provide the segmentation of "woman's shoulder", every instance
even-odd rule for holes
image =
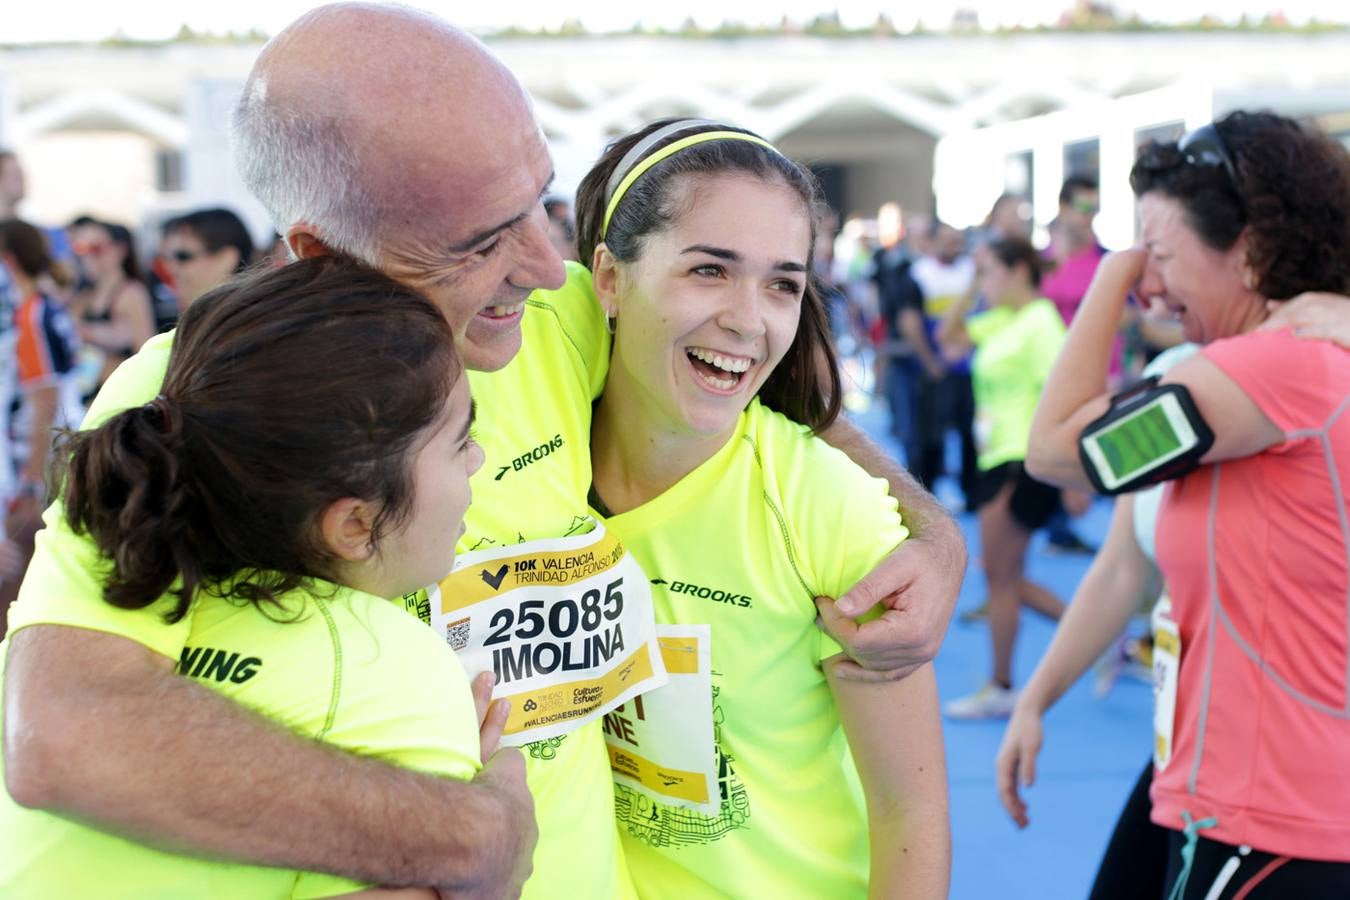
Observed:
[[[1204,347],[1198,355],[1219,370],[1250,398],[1270,421],[1286,433],[1327,427],[1350,399],[1350,352],[1329,341],[1300,338],[1285,330],[1269,332],[1250,332],[1214,341]],[[1190,363],[1182,363],[1175,370],[1181,373]]]
[[[813,433],[810,428],[764,406],[756,399],[746,410],[743,432],[758,458],[766,480],[766,488],[790,501],[795,507],[802,498],[808,503],[857,500],[863,494],[885,497],[887,493],[885,482],[870,475],[844,452]]]
[[[1259,371],[1264,379],[1274,382],[1290,382],[1317,377],[1326,389],[1345,393],[1350,377],[1350,352],[1332,341],[1297,337],[1289,328],[1276,331],[1253,331],[1212,341],[1201,349],[1201,355],[1230,373],[1244,370]]]

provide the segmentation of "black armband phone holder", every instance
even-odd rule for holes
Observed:
[[[1107,412],[1084,428],[1079,439],[1080,459],[1097,492],[1110,495],[1125,493],[1184,475],[1198,467],[1200,460],[1213,444],[1215,435],[1200,415],[1187,387],[1177,384],[1161,385],[1156,375],[1114,396]]]

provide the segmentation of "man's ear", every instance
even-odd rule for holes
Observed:
[[[608,318],[615,318],[618,313],[619,279],[618,262],[608,247],[602,242],[597,245],[593,254],[592,281],[597,298]]]
[[[347,562],[364,562],[374,555],[373,526],[377,510],[373,504],[356,498],[344,498],[333,502],[324,510],[319,519],[320,534],[326,547],[338,558]]]
[[[306,222],[300,222],[290,226],[285,233],[284,239],[291,253],[296,260],[303,260],[319,256],[330,255],[333,251],[318,237],[316,227]]]

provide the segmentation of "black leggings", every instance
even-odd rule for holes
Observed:
[[[1102,860],[1090,896],[1090,900],[1151,900],[1162,897],[1169,864],[1169,830],[1155,824],[1150,820],[1151,808],[1149,793],[1153,772],[1151,760],[1144,768],[1121,812]]]
[[[1229,860],[1236,857],[1239,864],[1217,896],[1221,900],[1341,900],[1350,897],[1350,863],[1327,862],[1281,857],[1254,849],[1243,855],[1236,847],[1200,837],[1182,900],[1205,900]],[[1094,882],[1089,900],[1163,900],[1170,895],[1182,867],[1181,849],[1185,841],[1183,834],[1151,823],[1148,791],[1152,776],[1152,763],[1145,767],[1120,816]]]

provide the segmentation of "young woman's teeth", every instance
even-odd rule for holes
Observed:
[[[691,360],[697,363],[693,368],[696,373],[705,383],[718,390],[728,391],[734,389],[752,363],[750,359],[726,356],[701,348],[690,348],[686,351]]]
[[[689,355],[724,371],[736,374],[745,373],[752,363],[749,359],[724,356],[701,348],[692,348],[687,351]]]

